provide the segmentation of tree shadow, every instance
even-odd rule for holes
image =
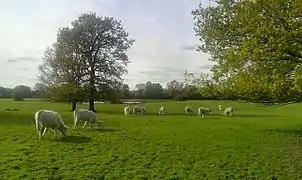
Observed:
[[[167,111],[166,116],[173,115],[176,116],[182,115],[186,115],[188,116],[190,115],[183,113],[185,112],[181,113],[182,112],[178,113],[168,113]],[[146,113],[142,115],[153,116],[164,116],[166,115],[160,115],[157,113]],[[194,113],[193,116],[196,116],[198,114]]]
[[[86,143],[90,142],[92,138],[86,137],[87,136],[82,136],[68,135],[69,136],[64,136],[57,141],[59,141],[67,143]]]
[[[107,132],[111,132],[120,131],[118,129],[110,128],[102,128],[98,129],[94,129],[90,131],[97,131],[101,133]]]
[[[233,114],[233,117],[287,117],[285,116],[276,115],[268,114]]]
[[[211,119],[223,119],[219,117],[215,117],[207,116],[205,118],[209,117],[207,118]]]
[[[302,136],[302,128],[296,129],[298,128],[288,129],[282,129],[276,128],[278,129],[268,129],[269,132],[274,132],[286,134],[297,135]]]
[[[274,107],[283,106],[291,104],[294,104],[298,102],[296,101],[289,101],[287,102],[264,102],[256,103],[258,106],[263,107]]]

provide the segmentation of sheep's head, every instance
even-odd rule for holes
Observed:
[[[100,120],[99,121],[95,121],[97,122],[95,123],[97,128],[101,128],[104,124],[104,122]]]
[[[66,125],[62,125],[59,129],[59,131],[60,131],[62,135],[67,136],[68,128]]]

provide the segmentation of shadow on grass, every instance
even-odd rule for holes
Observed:
[[[183,116],[185,115],[190,116],[184,113],[172,113],[166,112],[166,116],[172,115],[175,116]],[[150,116],[163,116],[165,115],[160,115],[157,113],[147,113],[143,114],[143,115],[147,116],[145,115]],[[196,116],[198,114],[194,113],[193,116]],[[133,116],[132,113],[131,116]],[[139,115],[134,115],[137,116]]]
[[[206,116],[204,119],[208,118],[209,119],[221,119],[223,118],[217,117]]]
[[[111,132],[120,131],[118,129],[110,128],[102,128],[98,129],[94,129],[90,131],[97,131],[101,133],[107,132]]]
[[[282,129],[276,128],[278,129],[271,129],[267,130],[270,132],[274,132],[286,134],[297,135],[302,136],[302,128],[296,129],[298,128],[288,129]]]
[[[56,141],[59,141],[67,143],[86,143],[90,142],[92,138],[86,137],[87,136],[82,136],[68,135],[69,136],[64,136]]]
[[[274,107],[283,106],[291,104],[294,104],[298,102],[295,101],[291,101],[287,102],[261,102],[263,103],[259,102],[261,103],[256,103],[258,106],[263,107]]]
[[[285,116],[276,115],[268,114],[233,114],[233,117],[287,117]]]

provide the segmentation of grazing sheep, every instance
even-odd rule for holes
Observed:
[[[159,115],[165,115],[165,107],[160,107],[159,110]]]
[[[221,112],[222,108],[222,105],[218,105],[218,108]]]
[[[187,106],[186,106],[184,110],[186,114],[190,115],[194,115],[192,114],[194,113],[191,107]]]
[[[199,108],[198,109],[198,113],[197,117],[199,117],[204,118],[206,114],[208,115],[211,111],[212,113],[212,109],[211,108],[207,108],[201,107]]]
[[[35,123],[37,131],[39,136],[39,140],[42,140],[48,128],[53,129],[54,133],[54,138],[58,129],[60,131],[62,135],[66,136],[67,134],[68,127],[65,125],[61,117],[57,112],[49,110],[41,110],[35,113]]]
[[[130,107],[125,107],[124,110],[124,114],[125,116],[129,115],[130,111]]]
[[[98,118],[95,112],[89,110],[81,109],[76,109],[73,114],[74,120],[74,131],[76,128],[76,126],[79,121],[84,121],[84,124],[82,128],[84,128],[86,125],[88,121],[89,124],[89,130],[91,124],[95,124],[97,128],[100,128],[100,123],[102,122],[99,122]]]
[[[144,107],[134,106],[133,109],[133,115],[140,115],[146,112],[146,108]]]
[[[232,116],[233,112],[233,108],[231,107],[229,107],[225,109],[224,112],[224,116],[228,116],[228,115]]]

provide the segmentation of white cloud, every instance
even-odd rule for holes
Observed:
[[[196,72],[200,72],[203,66],[207,66],[212,63],[207,61],[208,56],[202,54],[194,51],[183,50],[183,47],[194,46],[200,42],[194,37],[193,25],[193,21],[189,10],[196,8],[198,4],[198,0],[194,0],[189,3],[177,3],[180,5],[174,9],[168,9],[159,13],[155,5],[160,5],[161,1],[156,2],[152,10],[145,13],[146,7],[145,1],[139,2],[129,0],[130,6],[125,1],[113,0],[30,0],[24,1],[16,0],[4,1],[0,0],[0,20],[1,24],[0,33],[0,72],[1,82],[0,86],[7,86],[12,87],[18,84],[26,84],[32,86],[36,83],[37,68],[44,53],[45,48],[51,45],[55,40],[58,28],[68,25],[82,13],[87,12],[95,12],[99,15],[113,16],[121,19],[125,28],[136,41],[129,53],[129,58],[131,62],[128,69],[129,74],[125,75],[125,80],[132,88],[138,83],[150,80],[165,83],[174,79],[181,79],[185,70]],[[179,9],[179,17],[170,14]],[[34,59],[32,62],[27,59]],[[167,13],[167,17],[163,16]]]

